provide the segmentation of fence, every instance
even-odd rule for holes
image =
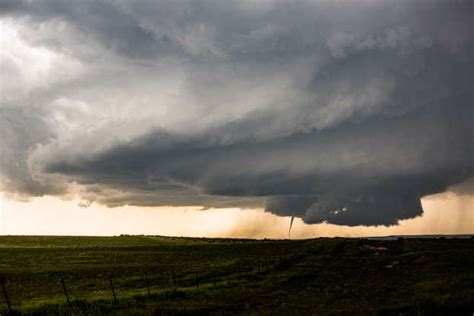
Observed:
[[[254,262],[249,266],[227,271],[218,271],[210,269],[206,272],[200,271],[189,271],[185,272],[174,270],[165,273],[147,272],[139,275],[129,274],[124,276],[113,274],[101,274],[91,279],[75,279],[66,273],[54,282],[49,284],[44,284],[44,288],[51,284],[50,294],[55,293],[57,295],[50,295],[45,301],[70,305],[75,301],[85,301],[97,299],[108,300],[116,304],[120,300],[135,297],[156,298],[159,293],[180,291],[189,293],[215,289],[254,282],[264,279],[277,270],[287,268],[297,258],[293,256],[286,258],[280,257],[270,262]],[[1,279],[1,285],[5,308],[0,308],[10,313],[21,311],[22,298],[12,297],[8,285],[13,284],[16,280]]]

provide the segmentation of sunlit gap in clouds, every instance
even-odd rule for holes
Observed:
[[[66,201],[53,197],[36,198],[28,202],[18,202],[3,196],[1,200],[0,233],[6,235],[101,235],[138,234],[201,237],[273,238],[287,238],[290,217],[279,217],[261,209],[243,210],[236,208],[203,210],[199,207],[147,207],[127,206],[110,208],[94,203],[87,208],[82,207],[79,199]],[[421,199],[425,212],[421,217],[400,221],[399,225],[386,227],[382,226],[341,226],[322,223],[310,225],[303,223],[300,218],[295,218],[290,238],[304,238],[337,236],[348,237],[423,234],[467,234],[474,233],[474,213],[472,209],[474,197],[458,195],[448,192],[434,195]]]

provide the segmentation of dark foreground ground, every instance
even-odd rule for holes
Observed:
[[[186,314],[291,314],[295,315],[322,314],[445,315],[474,315],[474,239],[400,239],[396,240],[322,239],[295,241],[172,238],[137,236],[125,236],[110,238],[84,237],[6,237],[0,237],[0,271],[11,306],[11,314],[80,315],[109,314],[121,315]],[[8,315],[8,310],[4,293],[0,293],[0,315]],[[63,278],[70,300],[68,305],[60,278]],[[113,297],[111,280],[115,291],[116,301]]]

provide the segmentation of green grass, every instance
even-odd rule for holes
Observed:
[[[474,315],[474,239],[404,239],[389,241],[330,238],[294,241],[183,238],[140,236],[98,237],[22,237],[2,236],[0,240],[0,278],[4,279],[14,314],[53,315],[207,314],[335,314],[430,315],[437,314]],[[59,279],[64,278],[72,304],[67,305]],[[118,301],[114,303],[108,277],[113,279]],[[6,315],[8,311],[2,294],[0,301],[0,315]],[[145,273],[149,278],[151,295],[148,295]]]

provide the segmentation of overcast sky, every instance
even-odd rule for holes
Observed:
[[[0,171],[3,195],[19,200],[48,195],[64,198],[80,196],[84,207],[93,202],[105,206],[200,206],[212,208],[263,208],[276,215],[300,217],[305,223],[327,223],[341,225],[391,225],[423,214],[420,197],[447,191],[453,185],[465,183],[450,190],[459,195],[474,195],[474,114],[474,1],[405,1],[401,0],[313,1],[240,0],[236,1],[132,1],[0,0]]]

